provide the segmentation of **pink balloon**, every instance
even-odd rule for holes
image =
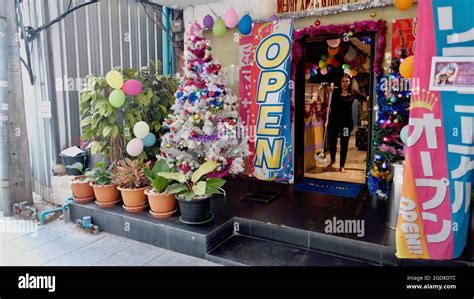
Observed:
[[[327,75],[328,72],[327,68],[324,68],[320,70],[321,74],[323,75]]]
[[[200,25],[197,21],[193,21],[195,22],[191,25],[189,32],[189,36],[193,36],[200,35],[201,30],[202,32],[202,27]]]
[[[143,150],[144,145],[143,141],[139,138],[135,138],[131,140],[130,140],[128,144],[127,145],[126,150],[129,155],[135,157],[135,156],[139,156]]]
[[[225,24],[227,27],[228,28],[233,28],[237,26],[238,22],[238,16],[234,8],[232,6],[226,13],[224,19]]]
[[[122,89],[127,95],[132,96],[138,95],[141,91],[142,90],[142,86],[140,82],[138,80],[132,79],[130,80],[128,80],[123,84]]]

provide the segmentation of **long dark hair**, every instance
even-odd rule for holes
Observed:
[[[349,79],[348,94],[353,94],[352,87],[352,81],[351,77],[347,74],[344,74],[340,79],[336,85],[338,87],[335,89],[335,93],[338,93],[336,94],[341,95],[342,91],[342,87],[341,82],[344,78],[348,78]]]

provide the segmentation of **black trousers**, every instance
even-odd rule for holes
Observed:
[[[337,140],[340,136],[340,167],[344,167],[346,161],[348,150],[348,145],[352,129],[353,129],[353,124],[348,122],[345,124],[330,123],[328,129],[329,144],[330,150],[331,162],[334,163],[335,161],[337,149]]]

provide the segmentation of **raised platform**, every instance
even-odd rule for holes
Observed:
[[[394,231],[384,226],[385,207],[378,202],[370,200],[363,190],[357,199],[343,198],[311,192],[304,192],[293,190],[292,186],[272,183],[258,183],[258,189],[280,191],[280,197],[270,204],[266,205],[241,201],[239,197],[248,192],[247,181],[235,180],[227,183],[225,187],[228,196],[217,196],[212,199],[211,209],[215,216],[212,222],[199,226],[192,226],[181,223],[177,215],[167,219],[155,219],[148,212],[128,213],[119,204],[109,209],[99,208],[95,203],[83,204],[72,203],[71,216],[73,220],[87,216],[92,216],[93,221],[101,230],[178,252],[228,265],[248,265],[327,266],[398,265],[402,262],[395,257],[394,240]],[[339,219],[364,220],[366,233],[361,238],[354,234],[346,234],[342,235],[325,233],[325,220]]]

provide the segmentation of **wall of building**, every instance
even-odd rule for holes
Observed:
[[[80,8],[46,30],[41,31],[29,45],[31,49],[32,70],[36,80],[34,85],[30,84],[26,69],[22,67],[24,93],[31,158],[30,162],[36,189],[44,198],[48,198],[51,184],[51,168],[60,161],[58,155],[61,150],[73,145],[78,145],[81,133],[79,109],[80,90],[82,89],[83,79],[89,74],[104,74],[116,66],[138,68],[146,64],[150,60],[162,60],[162,28],[156,22],[161,21],[161,15],[155,15],[151,9],[147,10],[149,18],[141,3],[134,0],[102,0],[97,3]],[[40,0],[36,1],[22,1],[23,25],[35,28],[48,22],[67,10],[69,0]],[[51,102],[51,119],[39,113],[41,102]],[[81,0],[72,1],[73,6],[87,1]],[[24,46],[21,55],[26,59]]]

